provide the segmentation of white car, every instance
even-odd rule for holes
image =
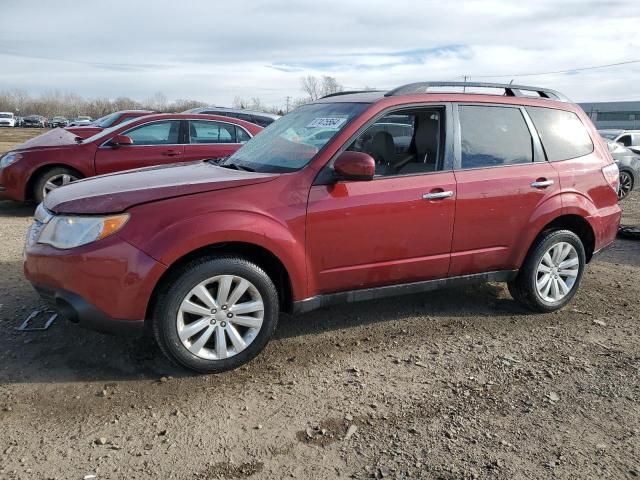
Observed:
[[[15,127],[16,122],[16,118],[12,112],[0,112],[0,127]]]

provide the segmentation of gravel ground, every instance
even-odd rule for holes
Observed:
[[[123,339],[97,334],[58,320],[48,331],[25,333],[14,330],[41,303],[21,274],[22,239],[34,209],[0,201],[0,479],[97,479],[340,478],[514,479],[525,478],[637,478],[640,474],[640,337],[637,330],[640,313],[640,242],[621,241],[589,266],[581,290],[571,305],[556,314],[534,315],[517,306],[500,283],[321,310],[296,318],[282,317],[275,339],[258,358],[242,369],[216,376],[193,375],[170,365],[148,339]],[[624,223],[640,225],[640,193],[624,202]]]

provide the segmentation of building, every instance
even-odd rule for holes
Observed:
[[[609,102],[581,103],[579,104],[590,117],[598,129],[640,129],[640,101],[627,101],[623,102]]]

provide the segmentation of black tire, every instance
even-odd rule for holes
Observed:
[[[78,172],[72,169],[64,167],[53,167],[39,174],[32,184],[31,196],[34,202],[38,204],[42,202],[45,196],[44,191],[45,184],[51,179],[61,175],[71,175],[73,178],[78,179],[82,178]]]
[[[545,313],[556,311],[564,307],[573,297],[579,288],[586,263],[586,257],[584,247],[579,237],[570,230],[550,230],[540,234],[532,246],[516,279],[508,283],[509,290],[513,298],[527,308],[533,311]],[[579,263],[579,267],[575,282],[571,289],[563,298],[556,302],[549,302],[543,299],[536,287],[538,266],[544,254],[555,244],[561,242],[570,243],[577,251]]]
[[[627,170],[621,170],[619,176],[620,174],[620,187],[618,193],[618,199],[623,200],[629,196],[634,187],[635,180],[633,174]]]
[[[250,361],[261,352],[275,332],[279,314],[279,298],[275,285],[267,274],[257,265],[241,257],[225,256],[223,257],[206,257],[192,262],[171,278],[160,292],[153,312],[152,325],[153,335],[161,350],[169,359],[186,368],[202,373],[218,373],[234,369]],[[188,350],[182,343],[178,335],[176,320],[181,303],[190,291],[201,282],[219,275],[234,275],[244,278],[253,284],[261,295],[264,306],[263,322],[257,335],[245,349],[229,358],[217,360],[200,358]]]

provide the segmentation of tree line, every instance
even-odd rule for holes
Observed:
[[[142,109],[166,113],[173,112],[181,112],[192,108],[208,106],[207,102],[188,99],[178,99],[169,101],[164,93],[158,92],[146,99],[141,101],[122,96],[113,99],[104,97],[92,98],[85,98],[77,94],[54,90],[34,97],[21,88],[7,91],[0,91],[0,111],[9,111],[21,116],[36,114],[50,118],[54,116],[63,116],[69,118],[74,118],[80,115],[87,115],[93,118],[98,118],[118,110]],[[328,76],[319,77],[309,76],[300,79],[300,88],[304,95],[298,97],[286,96],[280,105],[268,105],[258,97],[247,99],[237,96],[231,105],[235,108],[256,110],[283,115],[297,107],[326,95],[343,91],[343,87],[335,78]]]

